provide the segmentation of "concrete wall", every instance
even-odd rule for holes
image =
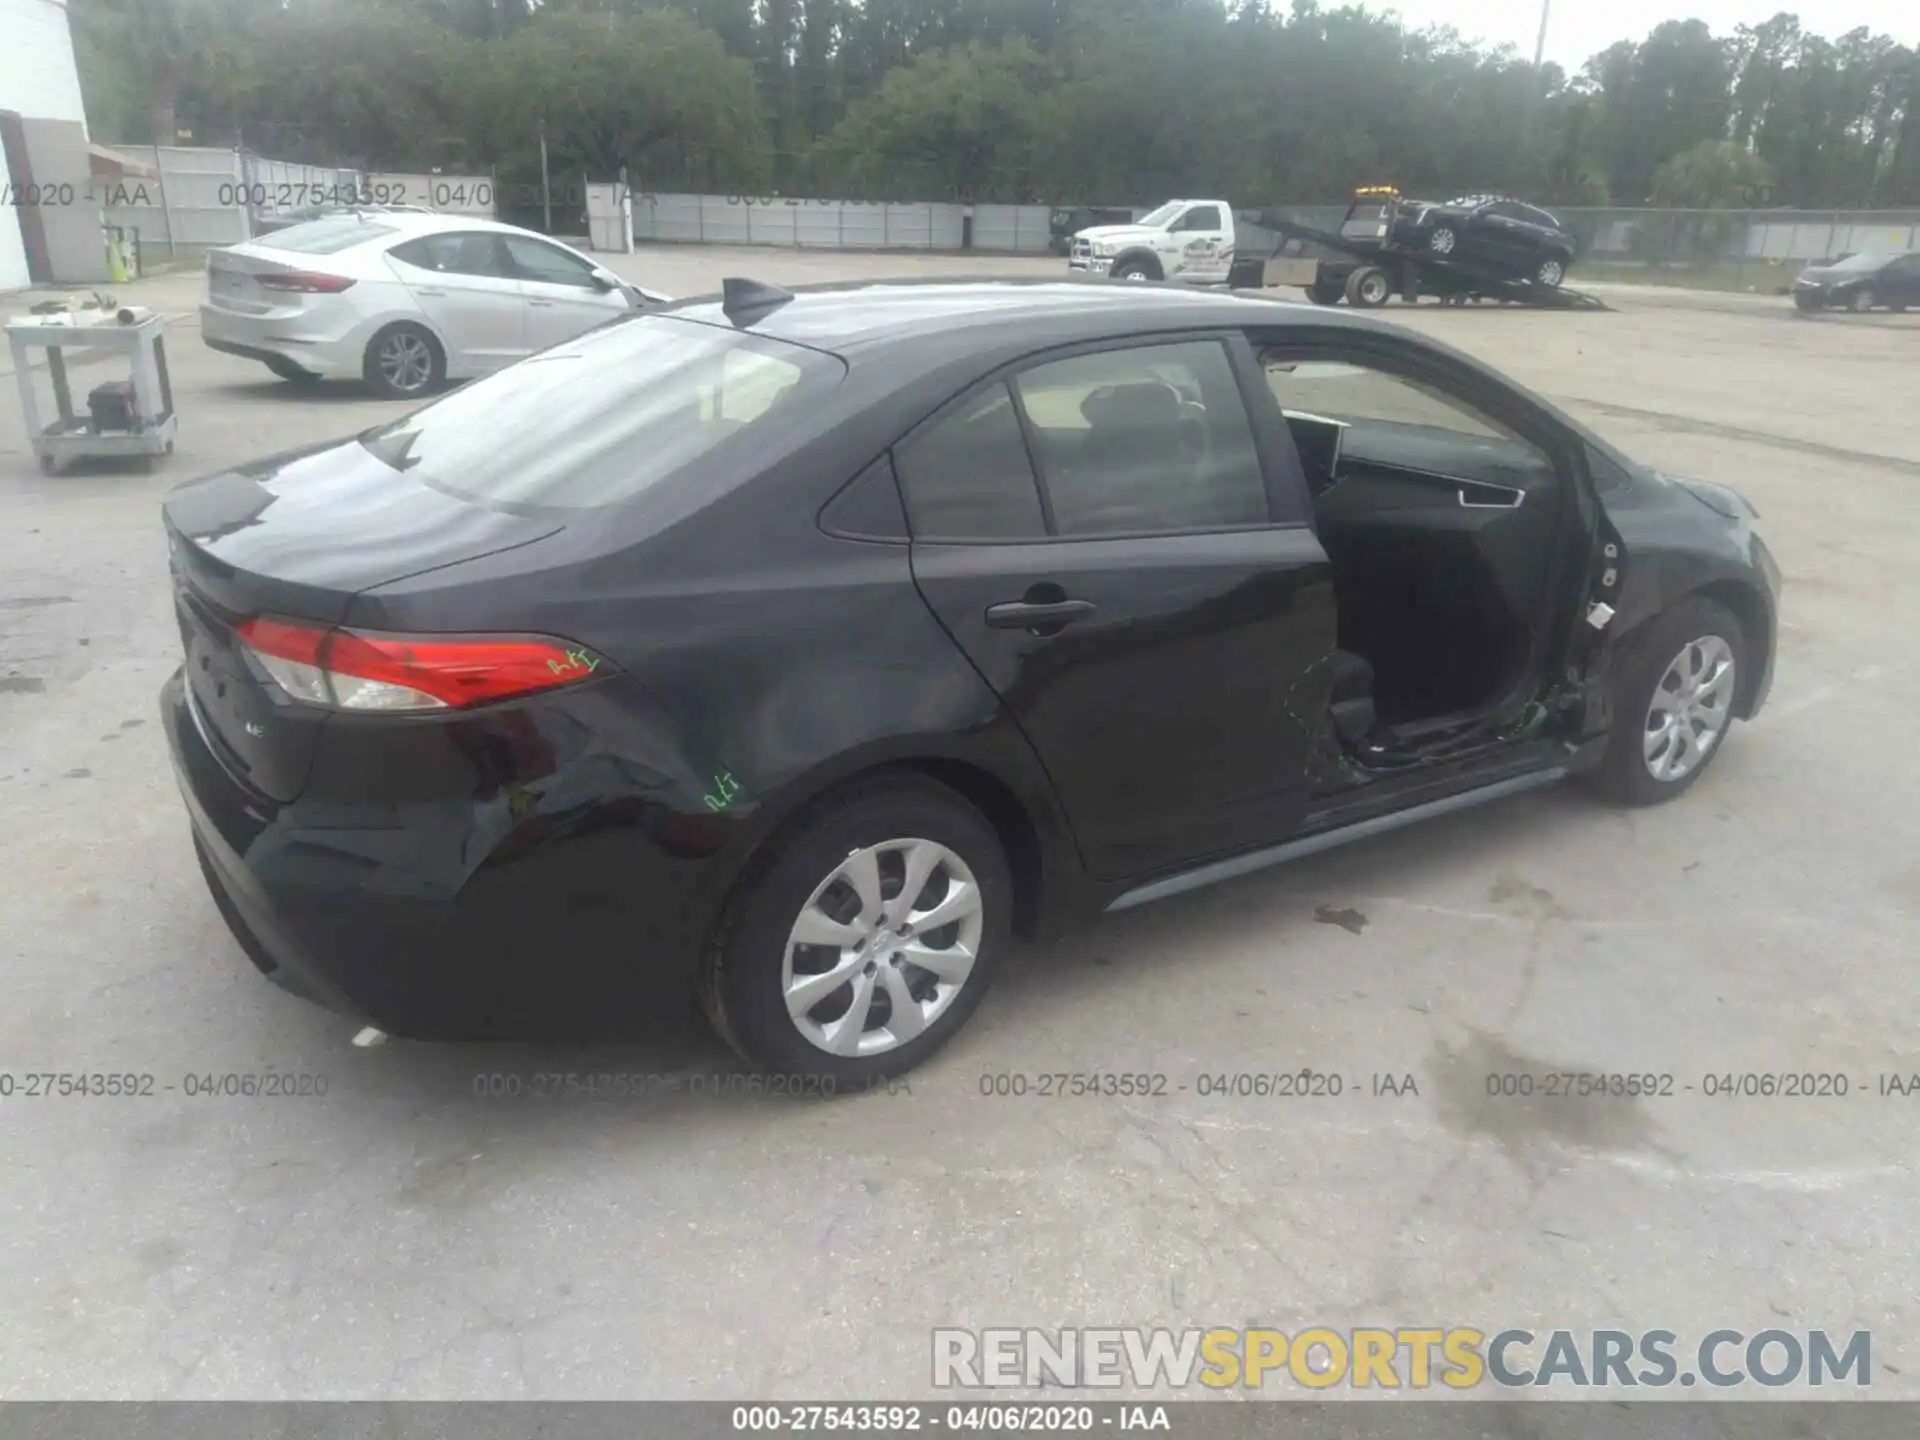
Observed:
[[[941,202],[859,202],[792,198],[678,194],[636,194],[633,198],[635,238],[643,240],[833,248],[959,250],[963,246],[965,206]],[[1045,252],[1051,211],[1047,206],[975,205],[972,247],[977,250]]]
[[[0,111],[13,111],[28,120],[51,120],[77,123],[85,136],[85,113],[72,47],[65,0],[0,0]],[[31,283],[23,234],[14,201],[26,183],[0,156],[0,287],[0,291],[25,287]],[[71,182],[83,186],[88,174],[84,168],[76,175],[35,174],[36,184]],[[52,228],[65,239],[70,227],[56,223]],[[90,244],[91,251],[102,249],[97,236]]]
[[[358,197],[367,201],[405,204],[484,219],[494,217],[494,186],[490,177],[361,172],[301,165],[221,148],[119,145],[110,148],[158,169],[158,179],[130,180],[113,187],[106,209],[106,223],[134,230],[148,258],[242,243],[251,237],[256,218],[325,201]]]

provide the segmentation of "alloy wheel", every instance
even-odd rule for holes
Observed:
[[[1557,287],[1564,277],[1564,267],[1561,261],[1555,258],[1549,258],[1541,266],[1538,272],[1539,282],[1549,287]]]
[[[1456,237],[1452,228],[1442,227],[1433,231],[1429,242],[1430,248],[1435,254],[1448,255],[1455,249]]]
[[[381,374],[395,390],[411,393],[425,388],[431,380],[433,369],[433,355],[430,347],[422,337],[408,332],[401,332],[388,337],[377,351],[376,362]]]
[[[1644,724],[1643,755],[1649,773],[1657,781],[1674,784],[1702,765],[1729,723],[1735,690],[1736,663],[1732,646],[1718,635],[1707,635],[1689,642],[1670,663],[1653,692]]]
[[[791,928],[783,957],[782,988],[788,1015],[804,1037],[817,1048],[840,1057],[884,1054],[920,1036],[952,1006],[971,974],[981,946],[985,916],[981,888],[965,861],[948,847],[926,839],[904,838],[854,850],[816,887]]]

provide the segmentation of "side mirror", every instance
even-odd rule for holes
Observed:
[[[590,278],[594,286],[601,291],[611,291],[621,288],[622,284],[619,278],[606,268],[596,267],[591,273]]]

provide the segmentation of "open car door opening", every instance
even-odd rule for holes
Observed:
[[[1295,346],[1264,347],[1261,367],[1292,432],[1312,500],[1314,526],[1332,563],[1338,618],[1327,743],[1364,768],[1396,769],[1507,742],[1542,718],[1568,635],[1567,564],[1582,551],[1574,467],[1553,446],[1531,437],[1454,378],[1420,374],[1352,349]]]

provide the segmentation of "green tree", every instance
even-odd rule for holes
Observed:
[[[1760,204],[1767,200],[1773,177],[1769,165],[1740,143],[1728,140],[1705,140],[1662,163],[1655,172],[1652,184],[1652,198],[1656,204],[1678,208],[1721,209]]]
[[[719,37],[678,11],[664,10],[625,15],[550,14],[537,16],[506,42],[488,47],[468,100],[467,129],[480,152],[514,173],[537,173],[538,126],[545,121],[553,167],[559,173],[610,178],[625,166],[637,184],[725,187],[758,178],[765,166],[765,135],[750,61],[729,55]]]
[[[76,53],[96,91],[113,86],[106,112],[126,123],[139,124],[142,134],[115,137],[164,144],[175,143],[182,97],[195,92],[202,104],[229,107],[248,77],[243,40],[248,23],[263,13],[262,6],[249,0],[74,0],[69,13],[76,36]]]
[[[1048,79],[1047,61],[1023,39],[996,48],[976,43],[928,53],[892,70],[876,93],[859,102],[823,144],[823,153],[861,193],[904,195],[929,199],[1028,199],[1033,151],[1043,109],[1036,97]]]

